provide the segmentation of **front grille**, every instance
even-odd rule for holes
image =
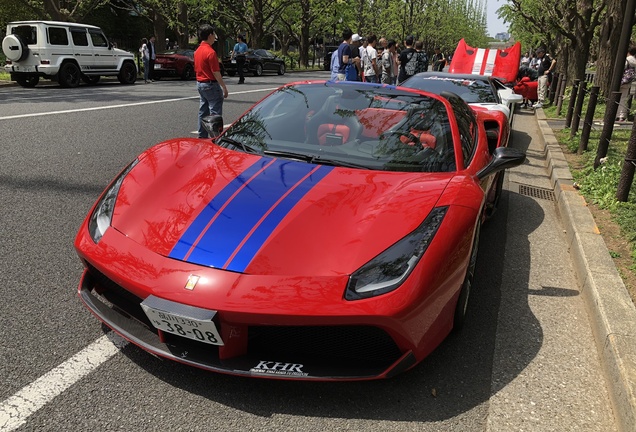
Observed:
[[[248,371],[261,361],[300,363],[312,366],[314,375],[333,376],[374,376],[385,370],[400,358],[403,354],[389,335],[381,329],[373,326],[254,326],[248,327],[248,346],[246,355],[230,359],[219,360],[219,347],[165,333],[161,343],[158,338],[158,332],[151,324],[140,305],[141,299],[106,276],[89,263],[86,286],[99,296],[91,297],[104,305],[96,307],[101,311],[99,315],[111,326],[129,334],[129,339],[139,342],[147,349],[193,362],[197,365],[214,370]],[[222,312],[219,313],[221,321],[216,323],[222,330]],[[105,306],[112,312],[106,312]]]
[[[88,263],[88,269],[96,292],[113,305],[119,310],[141,322],[154,332],[156,332],[144,312],[140,305],[143,300],[122,287],[102,273],[93,266]]]
[[[367,326],[253,326],[249,328],[249,354],[256,357],[287,361],[314,363],[318,362],[323,365],[330,366],[351,367],[363,365],[373,367],[387,367],[398,359],[401,353],[395,343],[389,335],[379,328]]]

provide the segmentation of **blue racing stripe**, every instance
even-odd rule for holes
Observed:
[[[282,220],[297,203],[319,182],[334,168],[321,165],[317,170],[304,180],[276,206],[249,238],[234,257],[227,267],[228,270],[239,272],[244,272],[253,258]]]
[[[258,175],[229,202],[203,235],[186,261],[218,268],[223,267],[228,260],[254,227],[272,208],[284,195],[294,188],[303,189],[302,185],[298,185],[299,181],[317,167],[310,164],[277,159]],[[277,218],[273,219],[271,213],[265,220],[271,220],[268,224],[269,230],[262,238],[261,243],[280,222],[287,212],[276,212]],[[292,194],[296,197],[296,201],[290,202],[286,205],[290,208],[305,194]],[[313,184],[307,182],[306,192]],[[289,195],[283,201],[288,202]],[[262,158],[268,162],[272,159]],[[199,237],[200,231],[195,237]]]
[[[199,214],[179,240],[168,256],[175,259],[183,260],[191,249],[199,235],[212,218],[216,215],[218,211],[237,190],[268,163],[272,160],[268,158],[261,158],[225,186]]]

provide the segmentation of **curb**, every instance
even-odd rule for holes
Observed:
[[[636,424],[636,308],[618,272],[585,200],[573,186],[573,178],[564,155],[551,128],[548,124],[542,108],[534,111],[544,141],[546,157],[546,166],[557,200],[557,208],[567,234],[568,247],[591,323],[598,351],[604,371],[617,425],[621,431],[633,431]]]

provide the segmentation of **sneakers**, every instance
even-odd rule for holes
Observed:
[[[532,107],[536,109],[538,108],[542,108],[543,106],[544,105],[540,102],[536,102],[538,103],[535,103]]]

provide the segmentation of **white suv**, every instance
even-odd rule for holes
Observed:
[[[81,80],[89,84],[96,84],[102,76],[117,76],[121,84],[133,84],[137,77],[137,69],[133,54],[113,47],[99,27],[74,23],[47,21],[20,21],[7,24],[6,36],[2,42],[2,49],[6,57],[5,70],[11,75],[11,79],[18,82],[22,87],[35,87],[41,78],[56,80],[63,87],[77,87]]]

